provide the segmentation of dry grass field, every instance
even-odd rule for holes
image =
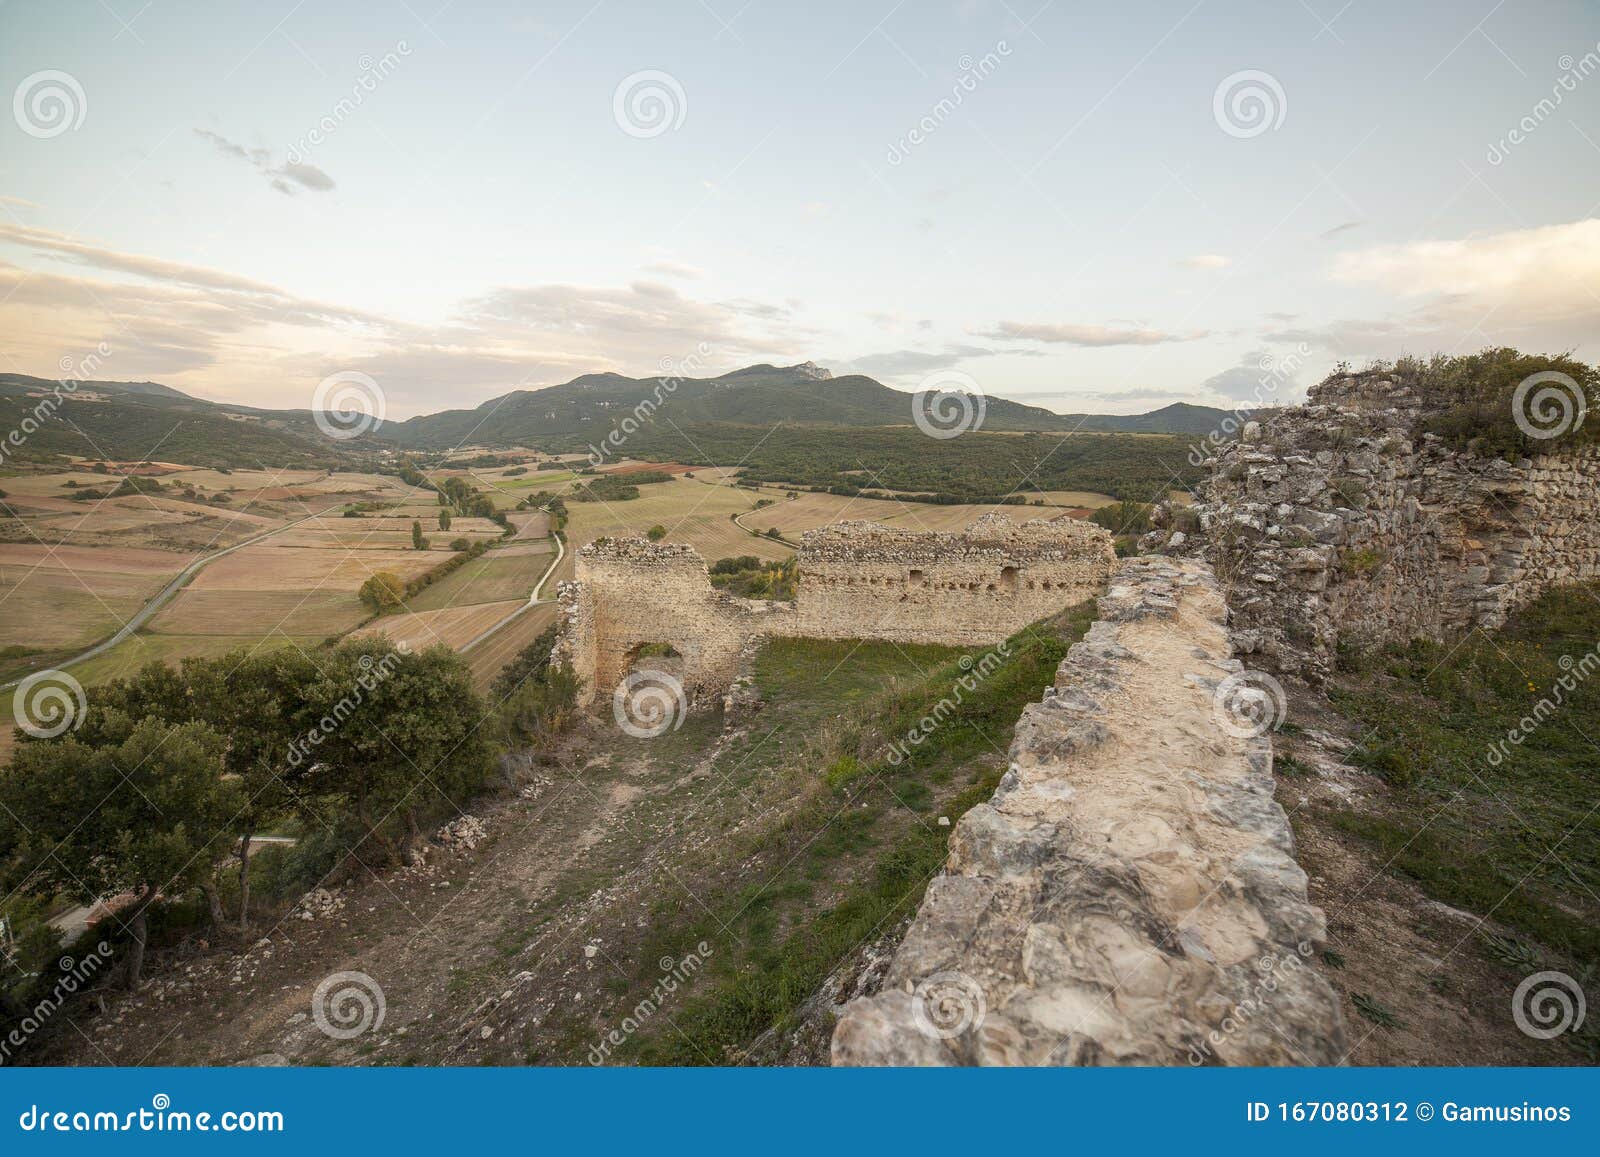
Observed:
[[[457,649],[510,614],[527,601],[525,597],[501,602],[448,607],[440,609],[389,615],[356,633],[358,637],[386,636],[397,645],[401,643],[418,650],[438,644]]]
[[[512,545],[488,552],[427,587],[406,601],[407,609],[414,612],[439,610],[450,607],[520,599],[526,601],[535,585],[548,567],[553,553],[544,542]]]
[[[569,502],[568,542],[576,549],[599,537],[643,535],[657,523],[668,530],[666,541],[691,544],[708,560],[747,553],[769,558],[782,558],[793,552],[787,546],[755,538],[732,523],[730,515],[750,511],[755,503],[753,493],[728,486],[716,486],[700,481],[698,473],[695,479],[677,478],[670,482],[643,485],[640,498],[623,502]]]
[[[83,649],[115,632],[169,581],[170,576],[79,568],[72,570],[47,566],[35,568],[0,563],[0,620],[6,624],[0,635],[0,646],[17,646],[50,651]]]
[[[195,590],[275,591],[308,591],[316,589],[342,589],[354,593],[374,571],[390,571],[406,581],[442,562],[441,552],[372,548],[355,549],[333,548],[326,549],[279,547],[271,541],[247,547],[210,564],[196,576],[192,586]]]
[[[481,693],[486,692],[490,683],[518,653],[533,642],[542,631],[556,620],[556,606],[550,602],[533,607],[465,654],[472,672],[474,684]]]
[[[265,632],[320,639],[345,633],[367,617],[367,611],[350,590],[235,590],[195,589],[191,587],[178,593],[144,628],[150,634],[174,636],[237,636],[243,624],[257,625]]]

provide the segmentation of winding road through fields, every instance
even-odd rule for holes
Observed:
[[[128,620],[116,633],[82,653],[54,665],[52,669],[63,670],[104,653],[130,637],[180,591],[202,568],[215,560],[278,535],[300,524],[326,515],[343,507],[342,502],[292,521],[284,525],[240,541],[233,545],[204,555],[192,561],[159,592]],[[0,692],[16,687],[27,675],[0,685]]]

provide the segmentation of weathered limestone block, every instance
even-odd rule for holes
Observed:
[[[1204,562],[1141,557],[1121,564],[1100,602],[1103,617],[1068,654],[1043,702],[1028,706],[1016,727],[1009,770],[991,801],[969,810],[953,831],[946,873],[933,881],[878,994],[848,1004],[834,1033],[832,1061],[850,1065],[1333,1064],[1344,1056],[1345,1034],[1339,1003],[1313,962],[1324,936],[1322,912],[1309,905],[1286,818],[1274,800],[1270,742],[1225,728],[1213,704],[1218,684],[1241,669],[1229,656],[1221,591]]]

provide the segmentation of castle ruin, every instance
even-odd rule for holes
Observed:
[[[749,643],[762,637],[798,637],[980,646],[999,642],[1035,620],[1092,597],[1104,588],[1115,558],[1108,531],[1073,519],[1035,520],[1018,525],[996,511],[980,518],[958,534],[915,531],[868,522],[845,522],[805,532],[798,555],[800,585],[794,603],[738,598],[711,587],[704,559],[691,547],[632,538],[596,541],[575,553],[574,580],[560,585],[561,629],[556,652],[559,661],[585,681],[584,700],[607,694],[624,678],[642,646],[665,642],[683,657],[682,685],[691,703],[708,703],[731,684]]]
[[[1216,453],[1202,503],[1195,507],[1203,533],[1202,545],[1226,586],[1236,648],[1265,665],[1318,683],[1327,676],[1340,642],[1367,645],[1422,637],[1443,640],[1477,627],[1496,629],[1509,613],[1554,585],[1600,578],[1600,446],[1563,448],[1515,462],[1459,450],[1423,428],[1431,411],[1413,385],[1397,374],[1373,371],[1334,375],[1311,389],[1308,403],[1245,425],[1241,439]]]

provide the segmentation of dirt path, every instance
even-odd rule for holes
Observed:
[[[711,753],[686,766],[674,759],[649,760],[655,750],[634,740],[612,748],[608,729],[590,726],[563,767],[525,770],[519,786],[480,814],[486,833],[469,830],[429,844],[422,864],[375,873],[327,893],[315,892],[273,926],[254,929],[250,948],[204,950],[184,961],[169,953],[153,959],[150,979],[137,995],[108,995],[108,1013],[75,1021],[76,1032],[62,1031],[38,1059],[47,1064],[343,1064],[584,1063],[594,1009],[616,1001],[637,969],[632,956],[647,930],[641,914],[716,832],[737,829],[724,810],[730,805],[745,811],[745,794],[705,773]],[[362,973],[367,979],[335,979],[331,991],[350,990],[346,1011],[357,1012],[356,990],[382,994],[383,1021],[348,1041],[322,1032],[312,1014],[319,984],[338,973]],[[715,731],[703,735],[703,752],[716,750]],[[336,998],[329,1019],[338,1025]]]

